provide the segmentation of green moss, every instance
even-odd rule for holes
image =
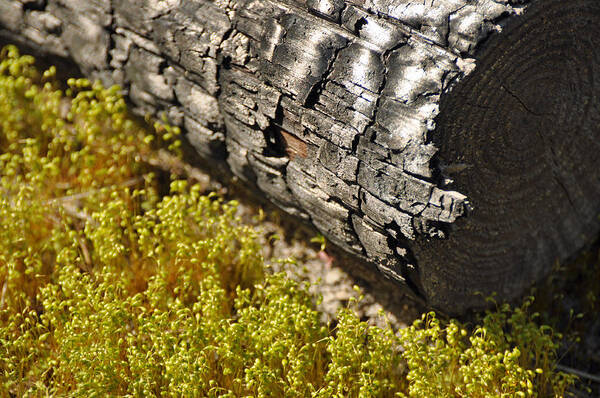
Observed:
[[[163,145],[177,152],[179,130],[157,122],[152,132],[129,117],[117,87],[107,89],[83,79],[70,81],[64,93],[53,79],[54,69],[39,74],[31,57],[21,56],[13,46],[2,50],[0,67],[0,396],[249,396],[382,397],[409,394],[413,396],[467,396],[474,397],[561,394],[572,379],[553,371],[557,340],[548,327],[540,327],[527,315],[528,304],[514,310],[504,306],[488,314],[472,332],[456,321],[443,322],[431,314],[398,333],[361,322],[351,306],[339,312],[335,330],[321,323],[307,286],[288,279],[282,274],[267,274],[255,231],[239,220],[235,201],[226,203],[216,195],[202,195],[199,187],[180,180],[172,181],[168,196],[162,197],[151,166],[143,161]]]
[[[416,397],[428,396],[443,397],[465,396],[472,397],[530,397],[563,396],[574,381],[574,377],[554,370],[557,359],[558,341],[561,335],[555,335],[549,326],[540,326],[535,322],[536,314],[528,314],[532,299],[528,299],[522,306],[514,309],[505,304],[496,310],[486,312],[481,324],[470,331],[456,321],[442,322],[433,313],[425,314],[410,327],[399,332],[406,350],[403,354],[410,369],[407,377],[410,383],[409,394]]]

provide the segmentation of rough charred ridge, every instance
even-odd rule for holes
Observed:
[[[564,260],[598,232],[600,207],[599,138],[600,101],[596,82],[599,78],[600,4],[595,0],[468,0],[409,1],[405,0],[73,0],[0,0],[1,34],[75,61],[86,75],[122,86],[140,114],[167,115],[171,123],[182,126],[199,155],[219,167],[229,167],[237,176],[254,185],[284,210],[311,221],[330,241],[376,265],[383,274],[429,300],[432,305],[454,312],[481,304],[481,297],[494,292],[511,299],[550,270],[555,260]]]

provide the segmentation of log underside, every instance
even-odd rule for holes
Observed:
[[[391,0],[0,0],[0,24],[3,36],[17,38],[53,54],[73,59],[87,76],[123,87],[139,114],[166,115],[170,123],[181,126],[200,157],[254,185],[284,210],[312,222],[333,243],[376,265],[383,274],[442,309],[455,313],[481,304],[481,297],[497,291],[502,298],[513,298],[596,235],[599,228],[600,188],[598,152],[600,108],[598,92],[600,4],[594,0],[561,1],[457,0],[419,1]]]

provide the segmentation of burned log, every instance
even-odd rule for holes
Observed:
[[[596,83],[600,76],[600,2],[593,0],[439,0],[435,1],[375,0],[0,0],[0,24],[2,36],[75,61],[86,75],[123,87],[139,114],[166,115],[170,123],[181,126],[200,157],[219,167],[229,167],[234,174],[256,187],[281,208],[312,223],[333,243],[376,265],[383,274],[438,307],[453,312],[480,305],[484,296],[496,291],[502,299],[515,297],[550,271],[555,261],[564,261],[598,233],[600,208],[599,139],[600,100]]]

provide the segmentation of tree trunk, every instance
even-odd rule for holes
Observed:
[[[594,237],[599,229],[600,198],[599,147],[600,100],[596,83],[600,78],[600,3],[596,0],[427,0],[0,0],[2,35],[74,60],[86,75],[122,86],[140,114],[167,115],[170,122],[182,126],[200,156],[218,167],[230,167],[235,175],[256,186],[285,211],[310,220],[331,242],[375,264],[383,274],[426,299],[434,306],[454,313],[482,305],[484,297],[496,291],[501,298],[514,298]]]

